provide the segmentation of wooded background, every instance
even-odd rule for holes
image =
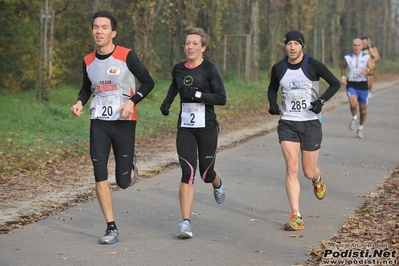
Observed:
[[[94,49],[91,33],[91,19],[94,11],[105,9],[112,11],[118,20],[116,43],[134,49],[155,78],[169,79],[173,65],[184,58],[183,50],[184,30],[187,26],[202,27],[212,38],[204,56],[216,63],[222,71],[225,79],[236,79],[249,82],[256,82],[268,77],[271,66],[284,56],[283,38],[286,32],[293,29],[303,32],[306,43],[306,53],[317,58],[332,67],[339,68],[345,54],[351,51],[351,42],[355,37],[371,36],[373,45],[377,46],[383,59],[395,60],[399,52],[399,0],[218,0],[84,0],[0,0],[0,19],[2,27],[0,38],[0,79],[2,83],[0,93],[16,93],[26,90],[37,89],[40,74],[52,86],[63,84],[71,84],[79,86],[82,80],[82,57]]]

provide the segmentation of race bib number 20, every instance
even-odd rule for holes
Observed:
[[[120,97],[117,95],[110,95],[112,96],[96,97],[95,102],[96,100],[95,107],[95,117],[104,120],[116,120],[118,119],[120,114],[115,111],[120,107]]]

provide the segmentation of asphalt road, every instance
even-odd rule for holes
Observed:
[[[175,238],[180,217],[178,197],[178,187],[180,180],[180,169],[175,169],[141,181],[129,189],[113,193],[115,216],[122,240],[114,245],[98,245],[98,240],[105,230],[105,223],[97,201],[88,202],[0,237],[0,266],[15,265],[135,265],[139,266],[188,265],[258,265],[287,266],[305,262],[310,249],[324,240],[329,240],[355,208],[360,206],[368,192],[376,189],[399,163],[399,135],[399,86],[374,93],[369,105],[363,140],[356,138],[356,130],[350,131],[348,127],[351,117],[347,103],[323,114],[323,141],[319,161],[329,193],[324,200],[316,200],[310,182],[301,174],[301,195],[300,204],[305,223],[305,230],[296,232],[285,232],[282,225],[289,220],[289,206],[284,187],[285,166],[275,131],[218,153],[217,168],[222,174],[227,193],[226,202],[220,205],[214,201],[211,185],[202,183],[198,178],[195,186],[196,192],[192,219],[193,239],[182,240]]]

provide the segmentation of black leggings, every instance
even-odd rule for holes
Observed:
[[[197,166],[197,148],[198,150],[199,168],[200,176],[205,183],[212,183],[216,176],[214,169],[219,130],[217,126],[216,128],[194,131],[178,129],[176,141],[179,160],[182,171],[181,183],[194,184],[195,174]]]
[[[115,175],[117,184],[120,188],[124,189],[128,187],[130,183],[134,152],[135,144],[135,135],[136,121],[128,120],[106,121],[96,119],[92,119],[90,126],[90,153],[94,169],[95,181],[98,182],[103,181],[108,179],[108,168],[107,168],[111,145],[112,147],[115,159]]]

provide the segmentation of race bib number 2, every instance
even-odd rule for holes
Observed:
[[[201,103],[182,103],[181,122],[181,127],[190,128],[204,128],[205,126],[205,104]]]
[[[96,97],[95,102],[96,100],[95,109],[95,117],[104,120],[116,120],[118,119],[120,114],[115,111],[120,107],[120,97],[117,95],[110,95],[112,96]]]

